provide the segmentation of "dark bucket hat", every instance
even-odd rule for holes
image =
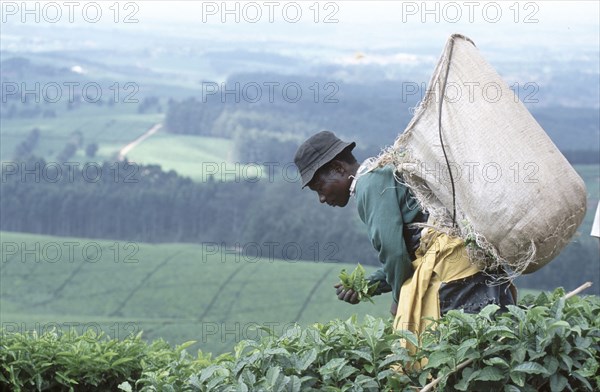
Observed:
[[[332,132],[326,131],[322,131],[308,138],[298,149],[294,158],[294,162],[298,168],[301,175],[303,189],[312,179],[317,170],[335,158],[341,152],[348,147],[350,151],[356,146],[355,142],[344,142],[335,136]]]

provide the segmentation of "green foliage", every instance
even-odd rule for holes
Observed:
[[[116,390],[118,383],[137,382],[141,385],[152,385],[157,388],[167,386],[176,390],[183,386],[192,372],[210,364],[210,358],[200,355],[195,359],[184,351],[193,341],[173,348],[163,340],[157,340],[149,344],[141,339],[141,333],[123,340],[109,339],[104,335],[89,331],[79,335],[72,331],[65,333],[49,332],[39,336],[35,332],[27,334],[2,332],[0,355],[0,385],[8,385],[15,391],[71,391],[94,387],[94,390]],[[141,387],[140,391],[157,390],[149,388]]]
[[[419,343],[409,331],[392,331],[391,322],[367,316],[361,324],[353,317],[345,321],[337,320],[304,328],[293,326],[279,337],[271,335],[258,342],[246,340],[239,343],[233,353],[225,354],[213,360],[200,354],[195,359],[185,351],[186,344],[172,349],[161,340],[146,345],[137,335],[121,341],[111,340],[89,333],[82,335],[49,333],[43,336],[33,334],[3,333],[0,354],[0,381],[14,390],[85,390],[90,387],[127,391],[248,391],[256,390],[289,391],[407,391],[422,387],[436,377],[442,380],[436,390],[483,391],[594,391],[600,389],[600,301],[595,297],[563,299],[564,291],[559,289],[552,293],[526,297],[520,306],[510,306],[502,314],[495,305],[490,305],[476,316],[452,310],[423,335]],[[413,356],[398,343],[403,338],[418,344],[419,350]],[[425,358],[429,361],[422,367],[412,366]],[[458,364],[468,364],[456,372]],[[404,369],[404,373],[397,373],[398,365]]]
[[[352,273],[348,274],[345,269],[341,270],[339,277],[343,285],[344,289],[351,289],[357,293],[359,301],[368,301],[373,303],[372,297],[376,292],[379,282],[370,285],[369,282],[365,277],[365,270],[360,263],[359,263]]]
[[[283,390],[287,391],[314,390],[342,391],[351,390],[369,390],[374,391],[384,389],[393,373],[389,368],[389,364],[411,359],[404,348],[392,348],[399,337],[392,332],[390,323],[367,316],[362,324],[354,318],[344,321],[337,320],[324,324],[317,324],[305,329],[297,327],[290,329],[279,338],[263,339],[260,343],[242,342],[237,346],[234,354],[222,357],[210,370],[206,369],[191,380],[195,390],[204,391],[214,388],[221,390]]]
[[[497,305],[489,305],[478,315],[469,315],[456,311],[451,311],[424,337],[419,357],[430,359],[425,369],[436,377],[443,377],[442,389],[446,386],[463,391],[477,390],[496,391],[532,391],[541,390],[555,391],[570,390],[593,391],[598,390],[600,383],[598,368],[600,361],[600,301],[595,297],[563,299],[564,291],[559,289],[552,294],[541,293],[537,298],[526,296],[520,306],[508,306],[507,312],[499,314]],[[473,361],[459,372],[453,373],[456,365],[468,360]]]

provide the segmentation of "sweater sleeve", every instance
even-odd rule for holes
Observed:
[[[380,280],[383,275],[392,290],[395,301],[398,301],[401,286],[412,274],[412,265],[403,236],[403,208],[410,208],[407,204],[408,189],[395,180],[392,168],[384,168],[371,171],[360,176],[357,181],[356,190],[357,205],[360,218],[366,225],[369,238],[373,246],[378,253],[379,259],[383,266],[381,270],[370,276],[372,280]]]
[[[386,277],[385,272],[383,268],[379,268],[379,269],[375,271],[367,277],[369,284],[379,283],[375,291],[374,295],[378,295],[392,291],[392,287],[387,281]]]

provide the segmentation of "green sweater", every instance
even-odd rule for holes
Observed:
[[[403,226],[412,222],[421,212],[417,202],[412,196],[407,187],[397,182],[394,176],[394,169],[390,165],[361,175],[356,182],[355,193],[360,219],[366,224],[371,243],[378,253],[379,259],[384,266],[368,277],[371,282],[380,281],[377,294],[392,291],[394,300],[398,301],[401,286],[413,273],[412,263],[403,236]]]

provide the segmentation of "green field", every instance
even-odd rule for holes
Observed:
[[[11,160],[16,146],[24,140],[30,130],[36,127],[40,129],[40,139],[32,153],[36,156],[44,158],[47,162],[52,162],[71,139],[74,131],[82,132],[83,145],[70,161],[84,162],[91,161],[114,161],[119,150],[143,134],[155,124],[160,123],[164,120],[164,114],[138,114],[130,108],[124,108],[122,104],[117,111],[110,112],[105,109],[91,108],[78,109],[72,112],[65,112],[56,118],[46,119],[11,119],[2,121],[1,145],[0,156],[3,161]],[[180,175],[201,182],[207,181],[210,174],[218,181],[234,181],[241,178],[253,180],[258,175],[267,175],[267,171],[253,165],[243,166],[238,163],[233,155],[233,140],[224,138],[171,134],[162,129],[144,140],[126,155],[128,160],[139,164],[160,165],[165,171],[174,170]],[[95,157],[91,159],[85,156],[85,146],[90,143],[97,143],[99,148]]]
[[[160,131],[143,141],[127,155],[129,161],[141,164],[158,164],[166,171],[173,170],[182,176],[189,177],[194,180],[202,182],[207,181],[210,173],[218,180],[234,180],[242,176],[255,177],[256,173],[255,167],[242,168],[239,163],[235,165],[235,157],[233,157],[233,141],[229,139],[186,135],[170,134],[161,129]]]
[[[350,265],[318,262],[301,262],[268,259],[268,248],[264,248],[264,258],[255,261],[247,252],[236,255],[234,251],[223,253],[211,245],[167,244],[159,245],[104,241],[1,232],[2,260],[0,267],[0,318],[3,327],[15,330],[44,330],[55,326],[62,330],[72,328],[78,331],[95,328],[121,338],[132,332],[143,330],[147,339],[163,338],[174,344],[190,340],[198,341],[195,347],[214,354],[229,351],[238,340],[263,336],[267,333],[256,328],[262,326],[280,335],[293,321],[304,325],[338,318],[345,319],[353,313],[387,317],[391,298],[389,294],[376,298],[376,304],[365,303],[353,306],[337,300],[333,286],[340,270]]]
[[[88,161],[84,151],[86,145],[92,143],[98,143],[99,149],[94,160],[113,160],[119,149],[145,132],[153,125],[163,121],[164,114],[140,114],[136,112],[137,105],[124,105],[116,105],[112,108],[87,106],[69,111],[60,112],[56,118],[31,118],[3,119],[1,123],[1,142],[0,156],[3,161],[7,161],[11,159],[17,145],[23,141],[32,128],[40,128],[40,138],[32,153],[38,157],[42,157],[47,161],[52,161],[72,138],[73,132],[81,132],[83,144],[72,161]]]

